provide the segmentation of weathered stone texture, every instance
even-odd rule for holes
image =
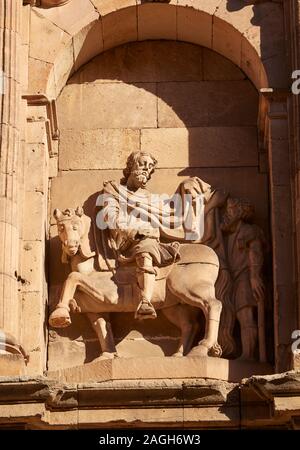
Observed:
[[[1,372],[1,377],[14,377],[23,375],[26,373],[26,369],[24,360],[22,356],[14,354],[0,354]]]
[[[180,40],[189,42],[210,48],[212,47],[212,17],[208,14],[206,12],[198,11],[195,12],[192,8],[179,8],[177,15],[177,31],[178,39]],[[197,24],[201,23],[201,27]]]
[[[229,83],[227,82],[212,82],[206,81],[202,83],[197,83],[193,82],[185,84],[181,83],[159,83],[157,92],[158,98],[158,126],[163,128],[166,127],[174,127],[221,126],[255,126],[257,118],[257,93],[251,84],[246,80]]]
[[[61,129],[67,129],[88,130],[102,128],[111,129],[155,127],[157,122],[156,107],[157,109],[156,87],[154,83],[138,84],[130,84],[108,83],[98,84],[88,83],[90,84],[76,85],[69,84],[64,91],[59,99],[58,106],[59,118]]]
[[[112,130],[104,129],[96,129],[92,130],[86,130],[77,132],[73,130],[63,130],[61,136],[61,144],[62,152],[60,152],[60,162],[59,166],[60,170],[105,169],[119,169],[123,168],[130,153],[138,148],[140,144],[140,134],[139,130],[125,129],[116,129]]]
[[[74,50],[75,70],[79,69],[82,66],[95,56],[101,53],[103,49],[103,40],[102,23],[100,20],[96,20],[82,29],[73,39],[74,46]]]
[[[160,168],[183,167],[226,167],[257,166],[258,161],[256,127],[215,127],[172,128],[143,129],[141,132],[141,150],[161,154],[159,164]]]
[[[166,39],[175,40],[177,36],[176,21],[176,8],[170,8],[169,5],[161,4],[143,4],[138,9],[138,40],[157,39]],[[171,0],[171,4],[177,4],[176,0]]]
[[[102,83],[111,81],[125,83],[168,81],[201,81],[207,69],[217,79],[221,79],[225,74],[232,79],[236,77],[243,80],[244,76],[240,70],[218,54],[214,58],[214,53],[207,49],[182,42],[164,41],[159,42],[155,41],[147,41],[146,46],[144,42],[131,44],[127,44],[114,48],[89,62],[89,64],[83,67],[72,76],[72,84],[84,82]]]
[[[57,55],[57,49],[62,45],[66,44],[69,39],[69,35],[64,31],[53,23],[40,15],[41,14],[32,8],[30,19],[30,45],[29,56],[33,58],[47,62],[52,63],[54,62]],[[45,45],[44,39],[37,39],[36,36],[40,36],[46,31],[47,39],[52,45]]]
[[[128,42],[137,41],[137,16],[135,7],[128,7],[130,8],[121,9],[117,15],[111,14],[105,15],[102,20],[103,28],[103,36],[104,50],[106,50]]]
[[[76,2],[72,1],[67,3],[59,8],[49,8],[39,9],[37,8],[33,10],[41,16],[41,15],[54,24],[59,28],[63,30],[67,33],[71,35],[75,35],[79,31],[91,22],[99,18],[99,15],[93,6],[90,0],[76,0]]]

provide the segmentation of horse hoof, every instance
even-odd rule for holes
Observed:
[[[63,328],[67,327],[71,325],[71,321],[69,313],[67,309],[63,307],[64,308],[60,307],[56,309],[55,309],[50,316],[49,321],[50,326],[54,328]]]

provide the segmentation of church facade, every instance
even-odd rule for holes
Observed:
[[[300,429],[300,265],[299,182],[300,6],[299,0],[255,0],[2,0],[0,7],[0,121],[0,429],[178,428],[217,429]],[[160,218],[157,232],[146,230],[123,233],[107,235],[96,220],[100,192],[133,192],[131,174],[140,169],[150,192],[164,200],[183,197],[200,195],[203,202],[203,234],[195,237],[162,231]],[[136,314],[144,298],[151,306],[151,321]],[[147,210],[140,198],[135,207]]]

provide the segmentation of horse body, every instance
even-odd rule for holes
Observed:
[[[75,212],[71,218],[66,220],[56,212],[58,223],[59,236],[63,244],[64,260],[68,257],[72,271],[64,284],[61,298],[56,308],[52,313],[49,320],[50,325],[54,327],[63,327],[71,325],[70,309],[87,314],[98,336],[104,357],[113,357],[116,353],[113,336],[108,317],[106,313],[115,312],[131,312],[136,311],[139,301],[139,290],[135,277],[135,267],[121,267],[114,273],[109,271],[103,272],[95,270],[95,254],[89,250],[82,250],[86,243],[86,236],[89,231],[90,219],[82,213],[81,215]],[[218,331],[221,309],[221,302],[215,298],[215,282],[218,276],[219,264],[217,256],[213,250],[206,246],[199,244],[182,244],[180,251],[181,257],[180,261],[171,266],[159,269],[152,302],[155,309],[160,309],[169,320],[181,330],[181,341],[176,356],[181,356],[189,352],[198,328],[193,319],[193,311],[184,305],[188,305],[199,308],[203,311],[206,321],[205,337],[189,354],[204,356],[208,355],[221,356],[221,350],[217,342]]]

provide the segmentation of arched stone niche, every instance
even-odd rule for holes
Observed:
[[[228,58],[242,69],[258,89],[269,87],[286,87],[288,82],[286,68],[281,63],[284,54],[284,32],[282,16],[282,6],[278,4],[245,5],[244,3],[230,0],[195,1],[187,0],[171,1],[167,4],[147,3],[139,0],[111,1],[93,0],[94,8],[89,0],[79,0],[79,2],[71,2],[59,8],[41,10],[37,8],[32,8],[31,15],[32,38],[29,53],[30,60],[29,93],[37,90],[55,99],[71,74],[90,59],[101,52],[125,43],[150,39],[165,39],[189,42],[204,46],[213,50]],[[37,70],[43,70],[43,77],[37,74]],[[49,45],[40,45],[48,41]],[[276,28],[276,36],[272,33]]]
[[[232,196],[247,198],[256,206],[256,220],[268,235],[269,226],[268,197],[268,175],[260,165],[259,158],[257,121],[258,109],[258,94],[252,83],[238,67],[217,53],[204,47],[181,42],[152,40],[121,45],[96,57],[76,72],[68,81],[57,101],[57,110],[60,133],[58,165],[58,176],[52,179],[50,194],[50,211],[83,205],[86,214],[93,216],[97,194],[105,180],[120,179],[128,155],[135,150],[149,151],[157,157],[159,166],[151,181],[152,192],[172,194],[180,181],[189,176],[198,176],[216,187],[228,189]],[[130,314],[110,314],[119,356],[168,356],[175,352],[179,337],[178,331],[160,315],[157,320],[140,323]],[[73,317],[73,326],[63,330],[51,330],[48,351],[48,369],[52,370],[78,365],[91,361],[100,354],[99,342],[87,319],[82,316]],[[56,305],[66,273],[66,268],[60,263],[61,247],[54,218],[50,233],[50,311]]]
[[[241,112],[240,119],[245,119],[243,126],[253,128],[259,116],[259,150],[255,164],[247,159],[251,152],[247,155],[246,164],[253,164],[254,172],[264,172],[263,160],[267,155],[264,151],[267,147],[260,147],[264,137],[268,145],[271,176],[271,219],[275,224],[282,213],[279,204],[280,196],[285,195],[285,207],[288,212],[290,203],[287,184],[281,184],[282,176],[286,181],[289,171],[285,160],[278,164],[277,153],[282,154],[277,142],[286,140],[286,101],[284,95],[278,96],[272,88],[285,88],[288,84],[285,67],[283,23],[281,5],[272,3],[245,6],[233,1],[172,1],[167,4],[137,2],[129,0],[125,2],[112,1],[108,3],[92,0],[95,8],[91,8],[91,2],[81,0],[82,8],[78,8],[78,3],[72,2],[57,9],[38,10],[34,8],[30,11],[31,25],[31,37],[29,41],[29,73],[27,94],[45,94],[50,99],[55,99],[61,94],[58,104],[72,86],[72,80],[84,73],[84,69],[78,73],[80,67],[102,52],[132,42],[159,39],[190,42],[206,49],[200,50],[207,55],[223,55],[244,72],[241,79],[221,80],[228,86],[229,82],[243,85],[252,99]],[[186,154],[181,154],[180,167],[194,166],[197,170],[197,156],[190,151],[189,146],[198,141],[195,131],[187,132],[186,128],[199,128],[189,124],[185,108],[180,111],[180,105],[175,104],[179,97],[171,100],[172,92],[159,95],[151,90],[151,83],[158,84],[156,80],[144,81],[149,84],[148,89],[140,88],[122,80],[114,80],[119,84],[147,97],[147,108],[155,98],[171,121],[158,128],[153,142],[160,143],[159,133],[165,133],[165,146],[169,130],[174,127],[185,143]],[[280,299],[276,303],[277,317],[284,305],[283,298],[287,294],[292,312],[294,302],[290,287],[289,274],[279,268],[283,253],[291,257],[291,222],[285,221],[283,234],[287,244],[284,249],[278,243],[283,231],[275,227],[273,231],[273,248],[276,260],[273,271],[275,296]],[[275,342],[276,364],[288,368],[288,346],[291,324],[284,328],[276,319]],[[58,189],[64,168],[55,179],[56,152],[55,147],[49,162],[50,176],[53,177],[52,190]],[[258,216],[261,226],[268,232],[268,216],[261,207]],[[66,169],[70,156],[62,150],[59,163]],[[80,158],[71,158],[74,171],[82,170]],[[68,139],[72,142],[71,133],[67,139],[67,128],[62,131],[61,149]],[[102,73],[102,82],[94,88],[101,89],[101,85],[110,84]],[[137,133],[133,133],[126,139],[133,144]],[[263,89],[259,102],[253,86],[258,90]],[[247,122],[246,114],[254,114],[255,107],[257,115]],[[123,158],[118,158],[115,168],[120,170]],[[260,178],[266,186],[267,174],[261,173]],[[90,90],[89,83],[81,85],[82,89]],[[146,131],[141,142],[147,146]],[[200,82],[196,80],[183,80],[191,84]],[[241,91],[237,88],[232,95],[240,95]],[[271,32],[275,27],[277,31],[275,39]],[[274,135],[273,153],[269,153]],[[93,181],[87,176],[85,186]],[[172,113],[172,105],[177,110],[177,114]],[[253,84],[242,78],[246,75]],[[102,172],[100,165],[93,169]],[[267,195],[267,189],[262,187],[262,191]],[[273,115],[266,116],[273,109]],[[167,166],[159,170],[169,170]],[[68,86],[63,89],[69,78]],[[71,170],[66,176],[72,176]],[[102,57],[107,58],[108,53]]]

